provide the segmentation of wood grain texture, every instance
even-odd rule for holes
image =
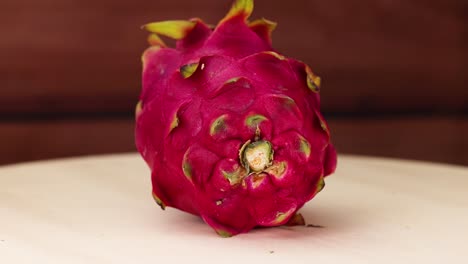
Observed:
[[[293,2],[257,0],[253,18],[264,16],[279,23],[273,37],[273,45],[280,52],[308,63],[323,78],[322,109],[331,116],[330,123],[334,132],[334,140],[340,152],[428,160],[468,165],[467,125],[468,109],[468,2],[464,0],[369,0],[357,1],[335,0],[298,0]],[[141,53],[146,47],[146,33],[139,29],[141,25],[153,21],[199,17],[212,24],[217,22],[229,8],[231,0],[176,0],[172,1],[152,0],[40,0],[2,0],[0,4],[0,156],[0,164],[65,156],[128,151],[134,150],[131,116],[140,91]]]
[[[12,121],[0,123],[0,164],[34,160],[38,160],[62,157],[97,154],[135,151],[133,136],[133,121],[126,119],[101,119],[91,120],[85,119],[81,120],[43,120],[35,122]]]
[[[339,153],[405,158],[468,165],[468,119],[459,119],[435,117],[431,118],[410,118],[368,119],[328,119],[332,132],[332,139]],[[132,119],[77,120],[53,120],[38,122],[4,122],[0,124],[0,164],[22,161],[62,157],[67,156],[135,151]]]
[[[256,0],[255,17],[265,16],[280,23],[274,35],[274,47],[285,54],[305,61],[323,77],[323,109],[328,112],[366,113],[423,111],[441,113],[464,113],[468,112],[467,65],[467,3],[463,0],[409,0],[405,1],[373,0],[356,1],[336,0],[300,0],[290,4],[280,1]],[[103,112],[122,113],[131,111],[140,91],[140,55],[146,46],[146,33],[139,29],[142,24],[157,20],[188,18],[198,16],[210,23],[216,23],[229,7],[230,1],[203,0],[149,1],[97,0],[2,0],[0,11],[2,36],[0,42],[0,115],[56,113],[84,113]]]
[[[450,163],[468,165],[468,119],[464,118],[453,118],[433,117],[429,116],[420,118],[411,117],[374,119],[331,119],[329,123],[333,134],[333,141],[339,153],[343,153],[389,157]]]

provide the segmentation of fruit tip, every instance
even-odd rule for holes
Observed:
[[[254,8],[254,1],[252,0],[235,0],[232,5],[226,16],[220,21],[220,24],[225,22],[234,17],[239,16],[243,16],[244,20],[247,20],[248,16],[249,18],[252,13]]]

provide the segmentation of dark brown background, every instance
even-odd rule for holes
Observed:
[[[274,34],[274,47],[283,53],[307,62],[323,79],[322,96],[323,110],[331,126],[333,139],[339,152],[427,160],[468,165],[468,116],[467,57],[468,47],[467,28],[468,20],[466,0],[363,0],[359,1],[337,0],[315,0],[277,1],[257,0],[253,17],[263,16],[280,23]],[[146,34],[138,27],[148,22],[169,19],[183,19],[197,16],[214,25],[230,7],[230,0],[164,0],[1,0],[0,12],[0,164],[57,157],[98,153],[134,151],[133,134],[133,111],[140,89],[140,55],[146,46]]]

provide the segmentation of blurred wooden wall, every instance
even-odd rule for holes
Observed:
[[[339,152],[425,160],[468,165],[468,36],[468,5],[466,0],[363,0],[359,1],[337,0],[299,0],[295,1],[257,0],[253,17],[264,16],[279,23],[273,42],[275,48],[285,54],[305,61],[323,78],[322,97],[322,108],[331,126],[333,139]],[[170,1],[154,0],[2,0],[0,7],[0,154],[0,164],[31,160],[98,153],[134,151],[133,134],[133,110],[140,91],[140,55],[146,46],[146,34],[139,27],[148,22],[169,19],[183,19],[197,16],[214,25],[230,7],[230,0],[174,0]]]

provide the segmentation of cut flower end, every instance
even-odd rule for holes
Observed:
[[[245,169],[250,172],[258,173],[263,171],[272,164],[273,156],[273,148],[270,142],[265,140],[261,140],[252,142],[249,139],[242,147],[239,152],[241,162]]]

